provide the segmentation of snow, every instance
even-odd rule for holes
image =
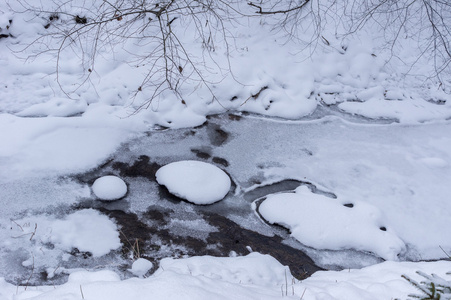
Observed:
[[[60,219],[44,215],[36,215],[14,220],[11,224],[11,229],[8,233],[8,235],[3,237],[2,246],[6,246],[16,250],[16,251],[23,247],[33,249],[28,260],[22,264],[25,265],[44,263],[45,257],[56,255],[60,255],[61,251],[70,252],[76,248],[82,252],[89,252],[95,257],[99,257],[107,254],[111,251],[121,247],[117,225],[106,216],[92,209],[83,209],[67,215]]]
[[[417,271],[421,271],[427,274],[435,273],[444,278],[451,279],[451,275],[446,275],[451,266],[450,261],[444,261],[440,262],[403,263],[393,262],[387,262],[357,270],[350,269],[337,272],[332,271],[328,272],[317,272],[310,278],[304,281],[305,285],[305,290],[304,299],[329,299],[333,300],[338,299],[406,299],[408,295],[415,294],[419,295],[419,291],[404,280],[400,275],[406,275],[416,280],[420,281],[424,279],[416,274]]]
[[[129,271],[138,277],[143,277],[153,266],[152,262],[149,261],[149,260],[142,258],[138,258],[137,260],[133,262],[132,267]]]
[[[134,136],[135,132],[134,120],[127,120],[119,124],[119,120],[114,114],[114,110],[99,107],[93,115],[85,114],[81,117],[69,118],[52,117],[44,118],[23,118],[5,113],[0,114],[0,122],[1,126],[0,137],[3,142],[0,148],[0,158],[4,161],[8,161],[9,172],[0,174],[3,180],[11,181],[17,179],[34,177],[51,176],[85,170],[91,168],[103,161],[123,142]]]
[[[29,47],[30,42],[49,33],[44,28],[48,16],[25,12],[17,0],[0,3],[0,33],[14,36],[0,39],[0,187],[0,257],[4,276],[17,271],[10,269],[9,260],[19,261],[22,273],[46,269],[48,279],[61,273],[70,274],[68,282],[51,286],[28,286],[19,278],[12,284],[0,279],[0,299],[148,299],[150,294],[155,299],[238,299],[274,299],[283,296],[295,299],[403,299],[417,290],[401,278],[402,273],[421,281],[415,272],[436,273],[449,281],[450,261],[416,262],[446,258],[451,251],[449,228],[451,160],[449,73],[443,72],[440,83],[433,76],[435,64],[415,46],[422,44],[427,31],[412,35],[424,22],[409,17],[409,29],[397,45],[387,47],[385,32],[375,25],[353,35],[343,37],[340,17],[322,20],[323,40],[311,41],[308,34],[316,28],[303,23],[300,41],[287,40],[283,30],[270,30],[271,18],[238,19],[234,24],[225,23],[227,35],[234,36],[230,45],[218,43],[210,54],[192,34],[194,25],[181,16],[173,24],[172,31],[183,40],[185,48],[196,61],[211,85],[206,88],[197,77],[181,86],[183,101],[168,90],[149,103],[153,88],[134,94],[146,75],[145,66],[136,65],[136,58],[147,55],[153,45],[132,41],[99,47],[94,69],[85,85],[79,86],[89,59],[80,61],[80,52],[74,54],[68,46],[61,52],[57,75],[55,57],[50,52],[35,56],[46,45],[57,50],[59,45],[48,39]],[[110,159],[122,145],[132,141],[127,147],[139,150],[153,159],[168,163],[158,171],[157,178],[170,192],[195,204],[210,204],[225,199],[217,204],[243,227],[271,234],[269,226],[247,215],[233,215],[239,206],[249,205],[242,195],[257,188],[287,179],[309,182],[316,190],[301,186],[294,192],[268,195],[258,211],[267,221],[284,225],[301,244],[297,245],[323,266],[376,263],[365,268],[318,272],[302,282],[292,280],[286,267],[266,255],[252,253],[246,257],[163,259],[156,273],[148,277],[124,280],[100,260],[121,248],[118,226],[106,216],[93,209],[80,209],[95,202],[89,184],[78,181],[76,175],[94,170]],[[210,121],[208,116],[224,113],[237,113],[243,118],[235,124],[220,120],[231,136],[226,144],[210,149],[213,155],[226,158],[230,164],[226,173],[213,165],[191,159],[189,150],[199,146],[212,147],[204,136],[178,136],[176,130],[160,130],[198,126]],[[220,230],[200,219],[171,219],[166,230],[207,240],[208,231]],[[131,212],[145,212],[158,193],[127,179],[132,196],[128,202]],[[60,262],[67,262],[75,249],[92,254],[99,262],[100,271],[60,268]],[[127,185],[120,179],[94,184],[92,191],[101,199],[119,199],[127,193]],[[147,260],[139,259],[130,264],[132,275],[143,277],[153,265]],[[371,252],[389,261],[367,260],[349,249]],[[90,39],[80,43],[88,58],[93,48]],[[56,2],[44,0],[39,2],[44,12]],[[229,193],[232,177],[237,186],[235,194]],[[72,8],[68,15],[77,15],[82,8]],[[103,1],[92,1],[91,12]],[[64,27],[67,18],[56,25]],[[61,7],[72,6],[70,1]]]
[[[447,261],[414,263],[386,262],[366,268],[337,271],[318,272],[306,280],[298,281],[289,276],[285,267],[269,256],[256,253],[252,253],[245,257],[220,258],[207,256],[184,259],[165,259],[156,273],[146,279],[134,278],[121,281],[117,274],[106,270],[94,272],[79,271],[71,274],[67,283],[56,287],[18,287],[0,280],[0,299],[10,300],[31,299],[35,300],[44,299],[48,300],[59,299],[106,299],[113,300],[126,298],[135,300],[146,299],[151,295],[153,299],[180,299],[181,295],[186,299],[281,299],[279,298],[316,300],[355,299],[375,300],[384,299],[404,299],[410,294],[419,294],[417,290],[400,276],[405,274],[415,280],[422,279],[415,271],[421,271],[427,274],[435,273],[448,281],[451,275],[445,275],[451,267],[451,263]]]
[[[332,199],[325,196],[312,193],[307,186],[301,186],[293,193],[283,193],[270,195],[258,206],[258,211],[264,219],[273,224],[279,224],[286,227],[291,231],[291,235],[304,244],[314,248],[336,250],[349,248],[372,252],[387,260],[397,260],[398,255],[405,250],[405,244],[390,228],[385,227],[385,221],[379,209],[367,203],[350,199],[342,199],[339,194],[337,199]]]
[[[229,257],[219,258],[210,256],[194,257],[183,259],[164,258],[160,263],[160,270],[155,274],[158,275],[161,270],[194,276],[200,276],[232,283],[240,283],[244,285],[263,285],[269,284],[277,288],[281,283],[285,281],[285,276],[290,276],[289,268],[281,265],[277,260],[270,256],[257,253],[251,253],[246,256],[238,257]]]
[[[49,241],[61,248],[69,251],[73,248],[77,248],[78,250],[90,252],[94,256],[101,256],[106,254],[113,250],[118,249],[121,245],[119,238],[119,233],[116,225],[107,217],[91,209],[76,211],[62,220],[56,220],[52,225],[52,229]]]
[[[231,181],[228,175],[223,171],[214,165],[199,161],[178,161],[166,165],[160,168],[156,174],[157,182],[162,185],[165,185],[171,193],[190,202],[201,205],[211,204],[223,199],[229,191],[231,186]]]
[[[101,200],[108,200],[108,201],[120,199],[126,195],[127,191],[127,186],[125,182],[120,178],[116,176],[108,175],[110,176],[104,176],[96,179],[92,186],[92,189],[95,195]]]

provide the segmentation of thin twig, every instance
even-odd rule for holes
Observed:
[[[30,276],[29,276],[25,285],[25,291],[27,290],[29,283],[34,273],[35,266],[34,263],[34,256],[32,253],[32,268]]]
[[[248,2],[248,5],[260,9],[255,13],[262,15],[268,15],[281,14],[285,14],[298,10],[302,9],[310,0],[305,0],[305,2],[298,6],[288,9],[284,10],[270,11],[263,11],[263,8],[251,2]]]
[[[82,298],[83,299],[85,299],[84,296],[81,284],[80,286],[80,290]]]

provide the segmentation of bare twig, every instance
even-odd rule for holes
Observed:
[[[298,10],[302,9],[310,0],[304,0],[306,1],[297,6],[283,10],[268,11],[264,11],[262,7],[251,2],[248,2],[248,5],[253,7],[258,8],[258,11],[254,13],[256,13],[262,15],[266,15],[283,14],[287,14],[292,12]]]
[[[37,223],[35,223],[35,227],[34,230],[31,235],[29,240],[31,241],[34,236],[35,236],[37,228]]]
[[[32,268],[31,273],[27,280],[25,284],[25,286],[24,290],[26,291],[29,285],[29,283],[34,273],[35,268],[34,261],[34,256],[32,253]]]

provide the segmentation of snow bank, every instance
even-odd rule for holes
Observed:
[[[127,192],[127,186],[125,182],[120,178],[116,176],[110,176],[104,176],[97,179],[95,181],[93,184],[92,189],[95,195],[101,200],[117,200],[125,196]]]
[[[270,256],[253,253],[245,257],[223,258],[205,256],[175,260],[169,259],[163,260],[160,269],[151,277],[144,279],[135,278],[121,281],[118,275],[110,271],[88,272],[84,271],[72,273],[67,283],[56,287],[17,287],[0,279],[0,300],[17,300],[28,299],[32,300],[89,299],[103,299],[114,300],[131,299],[135,300],[156,299],[214,299],[278,299],[282,298],[293,299],[320,300],[364,299],[368,300],[391,299],[404,299],[410,294],[418,294],[418,290],[400,276],[405,274],[415,280],[422,280],[415,271],[421,271],[427,274],[434,273],[447,280],[451,280],[451,275],[444,274],[451,269],[451,263],[446,261],[436,262],[411,263],[387,262],[359,270],[351,269],[338,272],[330,271],[316,273],[311,277],[301,282],[294,280],[289,274],[285,277],[287,269]]]
[[[276,259],[269,255],[264,255],[254,252],[242,257],[225,257],[221,258],[210,256],[201,256],[182,259],[164,258],[160,263],[160,268],[156,274],[160,274],[163,270],[187,275],[208,277],[212,279],[247,285],[257,285],[270,284],[276,287],[280,284],[285,281],[285,276],[291,277],[289,268],[280,264]]]
[[[317,272],[307,279],[302,282],[301,286],[305,291],[303,299],[310,300],[328,299],[329,300],[354,299],[366,299],[370,300],[391,299],[407,299],[407,295],[421,295],[418,290],[401,277],[401,275],[406,275],[419,282],[425,280],[415,272],[421,271],[427,274],[435,274],[447,280],[451,280],[451,275],[446,275],[451,269],[451,262],[447,261],[440,261],[438,262],[422,262],[418,263],[406,262],[386,262],[361,269],[352,269],[335,272],[336,271]]]
[[[59,116],[79,116],[92,110],[92,104],[124,109],[131,116],[144,107],[149,109],[138,112],[139,118],[151,125],[155,124],[175,128],[200,125],[206,120],[205,116],[231,110],[242,111],[290,119],[298,119],[314,113],[318,105],[337,105],[345,112],[375,118],[392,118],[401,122],[419,122],[451,118],[450,104],[451,96],[443,92],[437,81],[424,81],[424,68],[431,70],[430,62],[422,60],[413,66],[419,69],[421,76],[404,77],[410,71],[409,64],[386,60],[393,54],[374,38],[381,34],[377,31],[368,31],[340,38],[337,25],[331,19],[324,23],[323,42],[311,40],[309,23],[307,32],[300,33],[300,41],[288,41],[283,34],[261,24],[256,18],[225,28],[233,36],[228,46],[218,41],[214,53],[206,54],[205,49],[192,34],[193,24],[181,17],[177,19],[172,28],[204,76],[210,86],[204,86],[194,73],[180,88],[184,100],[164,90],[159,98],[149,101],[155,91],[154,88],[143,88],[138,94],[134,93],[146,77],[147,65],[138,66],[134,63],[137,58],[148,55],[148,48],[136,43],[124,40],[116,45],[99,45],[94,72],[87,72],[87,66],[80,63],[69,46],[60,53],[59,62],[58,83],[55,79],[55,53],[45,53],[25,62],[28,56],[43,50],[39,43],[32,45],[25,51],[20,52],[38,36],[48,34],[54,28],[45,29],[47,14],[37,17],[32,13],[16,14],[7,7],[0,9],[0,26],[4,29],[10,18],[14,19],[10,31],[16,38],[6,38],[0,41],[8,46],[0,48],[0,66],[4,71],[0,76],[0,81],[5,84],[0,91],[0,111],[28,117]],[[422,53],[413,51],[409,40],[399,41],[398,49],[410,49],[403,52],[403,60],[414,61]],[[75,15],[81,10],[68,3],[64,7]],[[62,16],[57,26],[63,26],[71,21]],[[57,41],[46,40],[51,48],[59,49]],[[23,62],[11,53],[10,48],[21,54]],[[18,11],[24,9],[12,1],[10,5]],[[43,11],[52,5],[43,0]],[[83,78],[88,79],[83,86],[77,86]],[[312,42],[316,46],[306,47],[304,43]],[[100,3],[92,2],[93,10]],[[190,67],[185,66],[188,75]],[[404,111],[413,111],[410,115]]]
[[[214,203],[224,198],[229,191],[231,186],[231,182],[229,177],[224,171],[213,165],[198,161],[179,161],[161,167],[156,173],[157,182],[162,185],[165,185],[171,193],[177,196],[193,203],[202,205]]]
[[[387,260],[396,260],[398,255],[405,249],[404,242],[389,228],[385,227],[384,220],[379,209],[365,202],[355,201],[347,203],[340,199],[333,199],[313,193],[305,186],[300,186],[295,193],[285,193],[269,195],[258,207],[258,211],[264,219],[273,224],[279,224],[290,229],[291,235],[302,243],[313,248],[334,250],[347,249],[354,249],[372,252]]]
[[[253,253],[245,257],[223,258],[207,256],[176,260],[170,259],[163,260],[160,269],[153,275],[145,280],[136,278],[120,281],[118,276],[111,271],[89,272],[77,272],[70,275],[67,283],[57,287],[29,287],[25,292],[22,286],[18,288],[0,280],[0,294],[9,300],[31,299],[35,300],[44,299],[48,300],[65,299],[69,300],[82,298],[87,299],[106,299],[110,300],[123,299],[143,300],[148,299],[191,299],[195,300],[202,299],[279,299],[281,295],[280,286],[285,283],[285,274],[287,274],[287,280],[291,280],[287,267],[283,266],[270,256]]]

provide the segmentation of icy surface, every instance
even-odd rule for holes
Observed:
[[[99,199],[104,200],[116,200],[124,197],[127,192],[127,186],[125,182],[121,178],[114,176],[108,175],[110,176],[104,176],[97,179],[93,184],[92,189],[94,193]]]
[[[194,130],[190,129],[155,132],[147,137],[134,140],[132,147],[121,149],[117,156],[119,160],[127,161],[132,152],[147,155],[160,165],[168,164],[175,158],[181,160],[197,159],[192,149],[204,149],[210,156],[205,162],[212,162],[214,157],[221,157],[228,161],[227,172],[237,185],[236,192],[217,203],[220,209],[243,227],[264,232],[264,226],[259,226],[260,221],[248,216],[245,207],[250,204],[242,199],[243,195],[262,185],[267,185],[287,179],[295,179],[313,184],[321,191],[337,195],[341,205],[349,203],[367,204],[379,211],[384,222],[378,226],[383,226],[406,244],[406,252],[399,258],[411,260],[442,258],[446,256],[438,245],[451,253],[451,246],[448,232],[440,229],[451,227],[451,221],[446,212],[451,209],[447,196],[451,192],[448,182],[451,177],[451,139],[445,133],[450,130],[449,122],[410,125],[354,123],[339,117],[329,116],[319,120],[291,122],[270,120],[256,117],[241,117],[239,121],[230,121],[227,116],[210,119],[211,125]],[[150,197],[145,186],[135,186],[142,192],[134,194],[133,208],[143,212],[150,205],[156,205],[156,191]],[[221,129],[228,132],[230,138],[219,147],[212,146],[209,135],[218,123]],[[327,259],[333,266],[334,256],[317,253],[319,261],[327,265]],[[340,264],[344,262],[340,254]],[[317,212],[318,218],[322,212]]]
[[[0,149],[0,162],[8,164],[8,172],[2,170],[0,177],[3,181],[11,181],[31,177],[47,177],[82,171],[92,168],[103,161],[123,142],[132,137],[135,131],[132,120],[127,120],[122,123],[114,116],[114,112],[109,111],[112,115],[102,110],[96,112],[94,119],[88,114],[78,118],[23,118],[0,112],[0,138],[2,142]]]
[[[210,204],[219,201],[224,198],[229,191],[231,186],[231,182],[229,176],[223,171],[214,165],[198,161],[179,161],[163,166],[157,171],[156,176],[158,183],[167,187],[172,194],[196,204]]]
[[[293,236],[303,244],[319,249],[326,249],[337,250],[349,248],[366,251],[370,251],[387,260],[397,260],[398,256],[405,248],[403,241],[389,228],[384,227],[385,220],[381,217],[381,213],[375,206],[359,201],[348,203],[342,199],[333,199],[312,193],[307,186],[298,187],[295,193],[282,193],[268,196],[261,204],[258,209],[259,213],[269,222],[279,224],[288,228]]]

